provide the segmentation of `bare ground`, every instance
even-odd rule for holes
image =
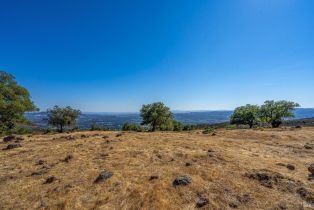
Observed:
[[[211,209],[314,209],[314,180],[309,179],[308,166],[314,162],[314,149],[304,149],[304,144],[314,144],[314,128],[307,128],[297,129],[287,128],[285,129],[227,130],[218,130],[215,136],[202,134],[201,131],[185,132],[128,133],[108,132],[81,132],[66,134],[58,134],[25,136],[20,143],[22,147],[0,151],[0,209],[160,209],[194,209],[200,198],[205,198],[209,201],[201,208]],[[180,175],[188,175],[193,180],[188,185],[174,186],[173,181]],[[113,172],[112,176],[95,184],[95,180],[102,171]],[[5,148],[10,142],[1,142],[0,147]],[[287,163],[292,165],[296,168],[292,170],[287,168]]]

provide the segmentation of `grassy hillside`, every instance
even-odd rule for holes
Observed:
[[[0,147],[5,148],[10,144],[20,144],[21,147],[0,150],[0,209],[37,209],[41,208],[50,209],[193,209],[197,207],[208,209],[314,209],[314,181],[309,174],[308,168],[314,161],[314,128],[304,128],[300,129],[286,128],[287,129],[231,130],[219,129],[215,135],[204,134],[200,131],[174,133],[176,132],[136,133],[102,132],[80,132],[68,134],[59,134],[23,136],[24,140],[14,139],[7,142],[1,142]]]

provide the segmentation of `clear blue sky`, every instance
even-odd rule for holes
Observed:
[[[205,1],[179,0],[160,0],[156,1],[138,0],[127,1],[117,0],[107,1],[97,0],[42,0],[34,1],[0,0],[0,68],[15,75],[19,83],[28,88],[36,104],[43,110],[57,104],[62,106],[69,105],[79,108],[84,111],[137,111],[143,103],[163,101],[174,110],[207,110],[230,109],[248,103],[259,104],[268,99],[283,99],[297,101],[304,107],[314,107],[314,0],[209,0]]]

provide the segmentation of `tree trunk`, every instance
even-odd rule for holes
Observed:
[[[152,124],[152,132],[156,131],[156,126],[157,128],[156,124],[156,121],[153,121]]]
[[[63,131],[63,125],[61,123],[60,128],[59,132],[60,131],[61,134]]]
[[[277,128],[282,124],[281,120],[274,120],[271,122],[272,128]]]
[[[153,122],[152,127],[152,131],[153,133],[156,129],[156,126]]]

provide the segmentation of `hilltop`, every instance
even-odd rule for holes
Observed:
[[[307,168],[314,162],[314,128],[282,128],[280,129],[246,129],[230,130],[222,129],[216,130],[214,134],[204,134],[200,131],[182,132],[131,132],[93,131],[62,134],[30,135],[1,142],[0,147],[5,148],[10,144],[19,144],[17,148],[0,150],[0,205],[1,209],[159,209],[193,209],[197,207],[208,209],[314,209],[314,182]]]

